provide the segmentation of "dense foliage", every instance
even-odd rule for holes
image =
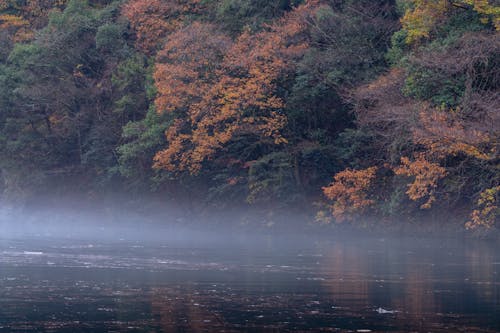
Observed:
[[[445,217],[451,212],[468,229],[486,230],[498,227],[500,188],[499,154],[500,106],[500,5],[494,1],[480,0],[303,0],[251,1],[247,0],[0,0],[0,185],[3,200],[21,200],[50,193],[80,193],[94,198],[105,192],[155,193],[166,201],[174,199],[194,200],[201,205],[231,207],[252,206],[267,212],[283,210],[311,212],[318,222],[355,223],[368,214],[372,221],[411,220]]]

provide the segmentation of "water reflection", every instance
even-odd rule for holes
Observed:
[[[27,332],[235,332],[312,332],[351,331],[394,332],[419,331],[446,332],[452,331],[485,332],[500,331],[500,281],[498,273],[500,254],[499,247],[491,243],[473,242],[466,243],[420,240],[351,240],[326,242],[299,249],[268,244],[260,248],[212,248],[185,249],[176,247],[123,244],[117,246],[95,245],[71,246],[29,242],[0,243],[0,332],[22,331]]]
[[[337,243],[332,248],[322,269],[327,278],[323,283],[334,301],[341,307],[349,307],[354,317],[360,315],[376,324],[385,324],[391,329],[445,331],[455,330],[478,331],[498,331],[500,327],[500,280],[498,274],[498,248],[489,243],[473,242],[464,247],[454,242],[444,244],[437,242],[412,242],[408,244],[386,244],[386,240],[381,240],[379,244],[366,245]],[[373,315],[364,315],[371,310]]]

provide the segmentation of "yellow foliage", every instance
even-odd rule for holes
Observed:
[[[484,15],[483,19],[484,19],[483,23],[486,23],[491,20],[496,29],[496,30],[500,30],[500,6],[496,5],[490,4],[488,0],[464,0],[463,2],[473,6],[474,10],[480,14]]]
[[[428,38],[431,31],[438,22],[442,19],[448,8],[449,2],[446,0],[412,0],[413,9],[407,10],[401,21],[403,27],[407,32],[406,42],[409,44],[416,42],[423,38]]]
[[[406,12],[401,21],[403,28],[407,32],[406,43],[411,44],[417,42],[425,38],[429,38],[431,33],[437,25],[445,21],[446,17],[452,9],[473,10],[482,15],[482,20],[485,24],[491,21],[497,30],[500,30],[500,6],[492,4],[487,0],[408,0],[410,7]]]
[[[61,8],[66,4],[67,0],[28,0],[23,2],[11,0],[0,0],[0,30],[12,29],[10,31],[13,42],[21,42],[33,39],[35,29],[39,28],[38,24],[45,19],[50,11],[55,8]]]
[[[471,220],[466,223],[466,229],[474,229],[480,227],[490,228],[494,226],[500,213],[497,201],[498,194],[500,193],[500,185],[492,188],[487,189],[480,194],[479,198],[476,203],[476,208],[471,214]]]
[[[11,27],[21,27],[29,25],[29,22],[21,17],[16,15],[4,14],[0,16],[0,29],[5,29]]]

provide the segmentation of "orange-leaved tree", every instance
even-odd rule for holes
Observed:
[[[329,186],[323,187],[323,192],[326,197],[334,202],[328,206],[334,218],[339,222],[352,219],[357,214],[361,214],[376,202],[369,197],[373,183],[376,176],[377,167],[372,167],[362,170],[357,170],[347,169],[334,175],[334,180]]]
[[[136,45],[142,51],[153,55],[163,44],[167,35],[176,31],[181,27],[185,15],[195,13],[200,9],[201,4],[201,0],[173,0],[169,1],[161,0],[130,0],[122,7],[122,13],[130,22],[132,28],[136,34]]]
[[[163,50],[159,52],[155,75],[155,80],[158,91],[156,105],[158,112],[173,112],[176,121],[167,131],[168,148],[158,153],[155,158],[155,167],[176,172],[187,171],[196,175],[201,169],[204,162],[213,159],[216,153],[237,137],[242,135],[253,136],[268,144],[281,144],[286,142],[280,131],[287,121],[282,111],[285,102],[276,94],[277,82],[294,71],[294,61],[303,55],[307,46],[307,25],[304,20],[307,15],[311,15],[314,9],[312,5],[307,4],[297,8],[283,18],[256,34],[245,32],[233,42],[219,32],[211,25],[196,23],[170,36]]]
[[[411,200],[416,201],[424,199],[427,200],[419,207],[423,209],[428,209],[436,199],[435,193],[438,186],[438,181],[446,176],[446,169],[440,166],[439,164],[430,162],[425,158],[424,154],[417,154],[416,158],[412,161],[406,157],[401,157],[401,165],[393,170],[398,175],[404,175],[410,177],[414,177],[414,181],[408,185],[407,195]]]
[[[175,113],[175,122],[167,131],[168,148],[157,153],[155,160],[155,167],[172,171],[188,171],[192,173],[198,172],[205,154],[209,155],[221,144],[225,142],[232,131],[231,116],[218,111],[211,106],[211,99],[218,99],[217,92],[222,88],[223,58],[232,45],[232,41],[210,24],[194,23],[193,24],[173,34],[158,55],[154,78],[158,93],[155,102],[158,112],[164,112]],[[210,122],[218,123],[214,119],[219,120],[219,126],[210,127]],[[227,120],[223,125],[222,120]]]

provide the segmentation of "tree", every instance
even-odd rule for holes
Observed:
[[[48,20],[48,13],[54,9],[63,9],[68,0],[29,0],[25,1],[7,0],[0,0],[0,30],[10,30],[13,42],[20,42],[27,41],[33,38],[34,30],[38,29],[46,25]]]
[[[5,118],[0,129],[3,138],[1,151],[2,157],[1,167],[11,179],[19,178],[23,184],[37,184],[40,190],[42,183],[61,182],[77,173],[81,179],[92,174],[96,183],[109,177],[108,170],[118,163],[113,151],[121,135],[121,128],[127,121],[111,110],[113,95],[111,87],[111,70],[127,44],[119,39],[113,41],[120,50],[111,47],[105,51],[96,48],[96,37],[101,26],[108,26],[114,18],[104,14],[110,8],[94,9],[84,1],[74,0],[68,2],[64,11],[52,13],[47,27],[38,32],[32,41],[15,45],[5,65],[13,75],[5,75],[9,97],[0,107]]]
[[[226,146],[236,137],[247,135],[256,136],[269,144],[281,144],[286,142],[280,132],[286,122],[286,118],[281,111],[284,101],[275,94],[278,80],[294,70],[293,59],[300,58],[307,46],[303,18],[312,10],[311,6],[306,5],[298,8],[265,30],[255,34],[246,31],[233,43],[213,27],[196,23],[172,36],[158,56],[160,62],[157,66],[155,79],[158,90],[156,105],[159,112],[176,112],[180,114],[167,132],[168,148],[158,153],[155,158],[155,167],[175,171],[188,171],[193,174],[199,173],[204,162],[214,158],[216,153]]]
[[[198,0],[175,0],[171,1],[157,0],[129,0],[123,7],[122,13],[129,21],[136,34],[136,44],[138,48],[148,54],[154,54],[163,44],[167,35],[174,32],[182,27],[183,21],[185,15],[197,13],[202,7],[202,1]]]
[[[371,83],[358,88],[354,94],[355,112],[360,130],[369,131],[375,135],[374,144],[377,148],[379,158],[371,163],[393,170],[394,174],[388,174],[385,182],[395,183],[393,191],[397,191],[400,179],[391,177],[404,175],[413,179],[407,186],[407,195],[412,200],[421,202],[420,209],[429,209],[436,201],[443,207],[475,206],[474,221],[491,220],[490,209],[477,203],[481,195],[498,184],[498,143],[500,123],[497,110],[499,79],[498,71],[494,70],[498,65],[498,33],[490,26],[478,23],[477,17],[471,16],[464,19],[461,15],[463,11],[476,12],[471,2],[463,8],[457,7],[458,2],[447,2],[446,6],[452,6],[442,13],[435,9],[435,14],[444,15],[447,26],[442,25],[435,31],[431,41],[415,40],[413,49],[400,50],[405,56],[386,73]],[[427,1],[409,9],[418,20],[432,19],[432,16],[422,16],[418,11],[445,3],[438,1]],[[390,202],[392,194],[386,193],[386,200]],[[474,198],[475,203],[465,198]],[[409,26],[402,25],[408,31]],[[480,224],[471,222],[467,225]]]
[[[370,188],[376,176],[377,169],[376,166],[361,170],[357,170],[347,169],[334,175],[334,180],[329,186],[323,187],[323,192],[326,197],[333,202],[329,207],[333,216],[337,222],[342,222],[346,220],[350,220],[357,214],[361,214],[365,212],[367,208],[373,205],[375,201],[369,198]]]
[[[156,66],[154,77],[158,92],[155,102],[158,112],[175,112],[179,114],[174,123],[167,131],[168,149],[159,152],[155,158],[157,168],[162,168],[172,171],[181,171],[188,170],[194,174],[201,169],[201,162],[206,154],[210,155],[218,144],[218,140],[223,140],[228,129],[223,127],[208,129],[209,123],[216,115],[210,109],[210,99],[218,96],[211,96],[222,86],[220,71],[224,54],[231,45],[231,40],[219,32],[211,25],[195,23],[194,24],[172,35],[169,41],[158,55],[159,62]],[[220,113],[221,121],[227,115]],[[209,134],[207,130],[211,131],[211,139]]]
[[[500,209],[498,205],[500,190],[500,185],[492,188],[487,189],[480,193],[479,197],[476,202],[476,207],[472,212],[470,216],[471,219],[465,225],[467,229],[471,229],[484,228],[489,229],[495,226],[498,221],[498,217],[500,214]]]
[[[274,19],[278,19],[286,12],[297,6],[302,1],[286,0],[273,1],[259,0],[224,0],[219,2],[216,13],[216,17],[223,27],[226,30],[232,35],[240,35],[243,29],[248,29],[252,31],[259,30],[263,23],[268,23]]]
[[[401,166],[397,167],[394,171],[396,175],[404,175],[410,177],[415,177],[413,183],[409,184],[407,194],[411,200],[416,201],[427,198],[426,202],[421,205],[420,208],[425,209],[429,209],[434,201],[436,200],[435,191],[438,186],[438,181],[442,178],[446,176],[446,169],[442,167],[438,164],[427,161],[423,155],[418,155],[416,159],[413,161],[406,157],[401,157]]]
[[[482,24],[487,24],[491,22],[497,30],[500,30],[500,6],[492,4],[487,0],[406,0],[408,8],[405,14],[401,20],[403,28],[406,32],[406,40],[408,44],[418,42],[422,39],[431,37],[431,34],[435,31],[436,27],[446,21],[451,16],[449,12],[456,11],[474,11],[480,15]]]

